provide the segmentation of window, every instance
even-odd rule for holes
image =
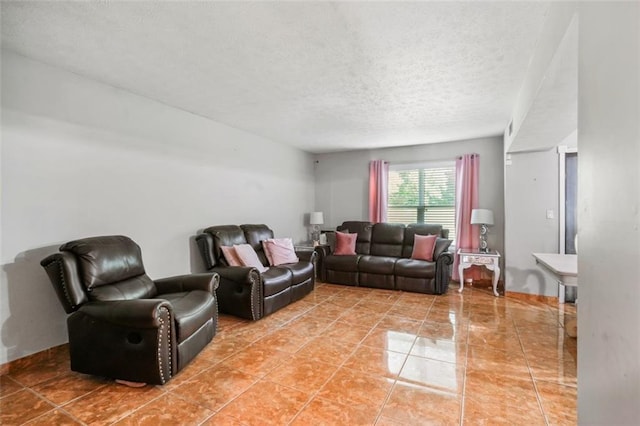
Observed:
[[[455,241],[455,162],[451,162],[414,165],[390,165],[388,195],[388,222],[408,224],[413,223],[423,223],[442,224],[444,228],[449,229],[449,238]]]

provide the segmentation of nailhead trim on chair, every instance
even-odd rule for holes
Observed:
[[[52,266],[57,266],[58,268],[58,272],[60,276],[60,280],[64,293],[65,297],[69,303],[69,304],[72,308],[76,308],[71,299],[69,295],[66,283],[64,278],[63,269],[61,264],[58,260],[54,260],[45,266],[47,269]]]
[[[158,361],[160,376],[162,384],[166,383],[167,379],[165,379],[164,372],[162,366],[162,338],[164,334],[165,321],[163,320],[161,315],[159,315],[160,326],[159,330],[158,349]],[[169,368],[171,368],[171,341],[170,336],[167,336]],[[171,316],[169,311],[166,307],[162,307],[158,310],[162,311],[163,310],[167,312],[169,321],[171,321]],[[169,377],[171,379],[171,371],[168,371]],[[169,325],[170,328],[170,322]]]
[[[251,295],[250,299],[251,301],[251,305],[252,319],[255,320],[259,319],[258,314],[256,311],[255,300],[256,299],[255,294],[256,290],[259,292],[258,296],[258,300],[262,301],[262,296],[259,291],[262,289],[262,278],[257,270],[253,270],[250,272],[251,280]]]

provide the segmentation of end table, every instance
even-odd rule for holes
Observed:
[[[492,282],[494,296],[499,296],[497,289],[497,284],[499,279],[500,271],[499,263],[500,255],[496,250],[490,250],[483,252],[477,249],[464,249],[462,248],[458,250],[459,260],[459,265],[460,287],[458,292],[462,292],[464,287],[464,269],[468,268],[473,265],[477,265],[484,266],[493,272],[493,278]]]

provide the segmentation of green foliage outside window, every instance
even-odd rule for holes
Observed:
[[[411,170],[389,171],[389,206],[404,207],[436,206],[443,207],[452,207],[455,203],[455,179],[453,167],[449,168],[417,169]]]
[[[424,223],[441,224],[444,228],[449,229],[449,235],[451,239],[455,239],[455,167],[452,163],[451,167],[440,167],[389,171],[388,206],[388,221],[394,223]]]

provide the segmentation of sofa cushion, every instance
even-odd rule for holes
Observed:
[[[404,238],[405,226],[401,224],[380,223],[376,223],[373,227],[371,242],[370,254],[378,256],[401,257]]]
[[[203,232],[212,236],[213,240],[213,253],[214,261],[211,265],[216,266],[221,260],[223,264],[227,264],[223,258],[223,254],[221,248],[223,246],[230,246],[247,243],[244,233],[240,227],[236,225],[220,225],[206,228]]]
[[[214,298],[211,293],[201,290],[193,290],[185,292],[164,294],[159,297],[169,301],[172,306],[176,325],[177,341],[180,343],[192,335],[203,325],[216,315],[217,306]]]
[[[324,259],[324,266],[326,269],[339,271],[352,272],[358,272],[358,262],[361,257],[360,255],[344,255],[340,256],[330,255]]]
[[[262,242],[266,240],[274,238],[274,233],[267,225],[261,224],[244,224],[240,226],[244,233],[247,243],[251,245],[256,252],[259,258],[264,264],[268,263],[267,259],[263,250]]]
[[[358,272],[379,274],[394,275],[394,265],[398,259],[394,257],[364,255],[360,259],[358,263]]]
[[[398,259],[395,265],[395,275],[404,277],[427,278],[431,278],[435,277],[436,267],[436,262],[430,262],[423,260],[408,259],[402,258],[403,259]]]
[[[292,283],[292,273],[289,269],[282,267],[271,267],[266,272],[262,273],[264,297],[272,296],[290,287]]]
[[[244,234],[242,230],[239,226],[235,225],[222,225],[220,226],[214,226],[207,228],[203,231],[210,234],[214,237],[215,241],[214,242],[220,246],[232,246],[236,244],[243,244],[247,243]]]
[[[157,290],[155,285],[151,279],[145,274],[108,285],[101,286],[92,288],[88,293],[89,300],[94,301],[109,301],[128,300],[154,298],[157,294]]]
[[[411,258],[420,260],[433,261],[433,256],[437,238],[437,235],[415,235],[413,250]]]
[[[313,263],[305,261],[300,261],[296,263],[289,263],[281,265],[280,267],[288,269],[292,274],[292,284],[299,284],[313,277],[314,275],[314,267]]]
[[[355,248],[356,244],[357,234],[349,234],[341,232],[336,232],[336,246],[333,255],[355,255],[356,253]]]

